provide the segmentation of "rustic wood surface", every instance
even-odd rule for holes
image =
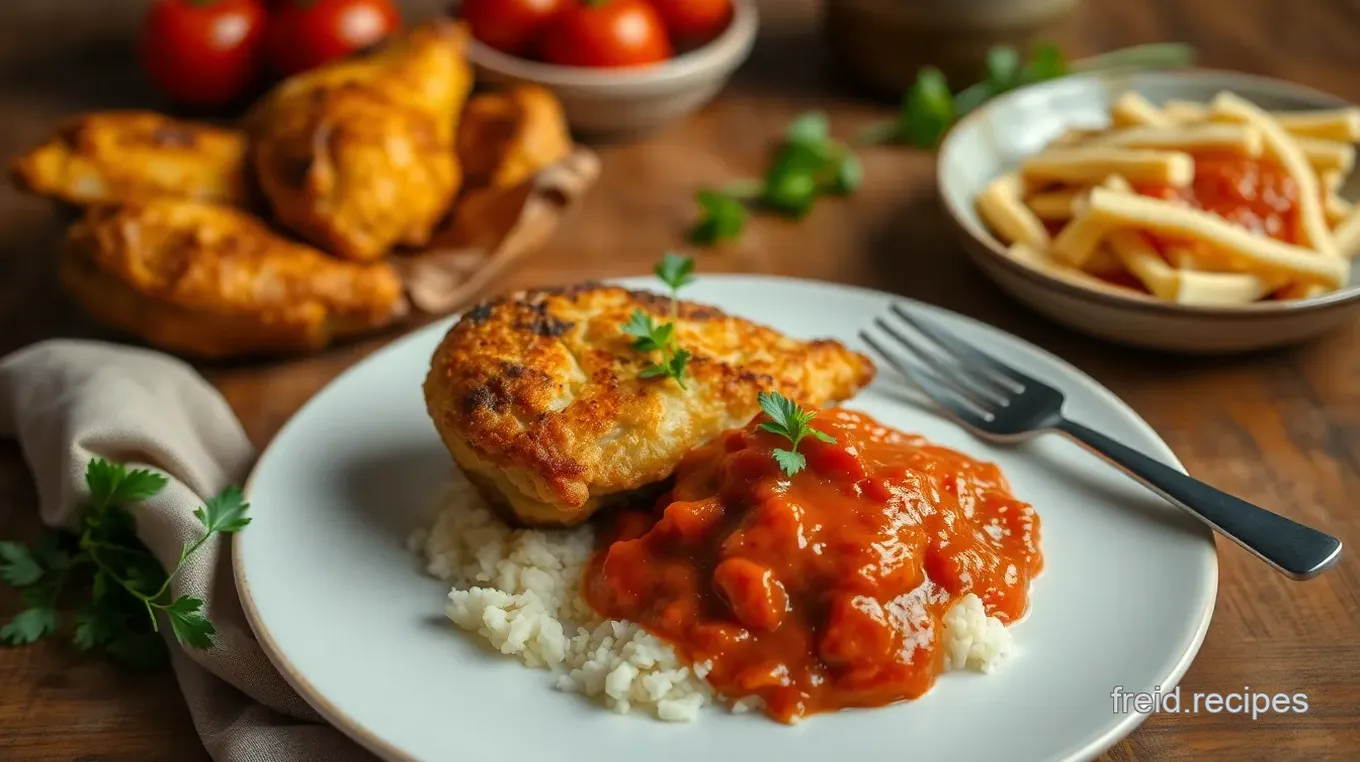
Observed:
[[[929,301],[997,325],[1060,355],[1116,391],[1155,427],[1197,477],[1340,536],[1349,546],[1360,541],[1360,512],[1351,501],[1360,491],[1360,325],[1297,349],[1234,359],[1178,359],[1118,349],[1053,326],[1012,303],[980,277],[948,234],[933,198],[932,156],[904,149],[866,151],[867,182],[853,199],[823,202],[803,224],[760,221],[739,244],[700,259],[701,270],[775,273],[865,285]],[[720,100],[687,121],[640,143],[602,147],[604,180],[551,244],[502,281],[502,288],[644,273],[661,250],[679,246],[695,187],[757,172],[768,144],[792,115],[812,105],[830,110],[835,132],[846,135],[891,108],[860,99],[830,76],[810,1],[766,1],[762,35],[754,56]],[[1307,584],[1288,583],[1235,547],[1220,543],[1221,585],[1212,628],[1182,684],[1183,691],[1306,692],[1308,712],[1252,718],[1238,714],[1156,715],[1106,756],[1114,760],[1209,759],[1360,759],[1360,556],[1352,550],[1335,571]],[[57,642],[0,651],[0,760],[192,760],[205,758],[172,677],[131,678]],[[1203,64],[1292,79],[1360,102],[1360,7],[1351,0],[1161,0],[1138,3],[1092,0],[1060,36],[1075,55],[1148,41],[1183,40],[1199,45]],[[139,76],[132,53],[141,0],[5,0],[0,6],[0,155],[8,156],[42,137],[60,116],[100,108],[162,105]],[[52,254],[62,226],[50,206],[0,187],[0,353],[53,336],[103,336],[56,289]],[[311,394],[391,336],[296,361],[208,366],[203,371],[226,395],[255,443],[262,446]],[[16,446],[0,442],[0,537],[29,539],[37,533],[34,490]],[[436,13],[441,1],[406,2],[410,19]],[[0,619],[18,610],[17,598],[0,591]]]

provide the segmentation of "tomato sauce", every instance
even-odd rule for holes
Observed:
[[[1010,624],[1027,612],[1029,582],[1042,570],[1038,518],[1032,507],[1013,496],[999,468],[885,427],[863,413],[837,409],[820,413],[811,424],[836,439],[833,445],[808,436],[798,444],[807,468],[788,478],[772,457],[774,448],[788,448],[788,440],[756,428],[765,417],[691,452],[679,465],[673,487],[653,511],[634,510],[620,514],[589,565],[584,583],[589,604],[604,616],[630,620],[671,643],[693,664],[708,663],[707,680],[728,700],[758,695],[770,716],[788,723],[810,714],[844,708],[880,706],[926,693],[943,667],[941,618],[956,599],[969,591],[980,597],[987,612]]]
[[[1298,186],[1279,164],[1269,159],[1258,159],[1226,152],[1204,152],[1195,155],[1195,176],[1191,186],[1179,189],[1163,185],[1143,186],[1136,189],[1145,195],[1176,201],[1207,211],[1255,232],[1292,244],[1299,242]],[[1154,241],[1161,248],[1175,241]]]

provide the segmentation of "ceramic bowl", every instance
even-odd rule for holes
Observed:
[[[944,207],[960,233],[965,249],[982,271],[1006,292],[1045,316],[1086,334],[1130,346],[1188,354],[1225,354],[1267,349],[1301,342],[1351,321],[1360,309],[1360,268],[1353,272],[1351,282],[1340,290],[1312,298],[1263,302],[1231,307],[1182,306],[1135,294],[1091,290],[1037,271],[1008,257],[1005,246],[987,230],[975,209],[974,199],[991,180],[1033,155],[1071,126],[1103,126],[1113,101],[1126,90],[1137,90],[1155,104],[1174,99],[1207,102],[1224,89],[1272,111],[1348,107],[1341,99],[1297,84],[1239,73],[1205,70],[1074,76],[1019,89],[987,103],[957,123],[942,143],[937,160],[937,186]]]
[[[725,31],[708,44],[655,65],[633,69],[596,69],[553,65],[508,55],[473,39],[469,45],[469,57],[479,80],[499,84],[534,83],[553,91],[561,102],[570,127],[579,135],[601,137],[631,136],[656,130],[707,104],[724,86],[732,74],[748,58],[758,30],[758,15],[754,0],[735,0],[733,18]]]

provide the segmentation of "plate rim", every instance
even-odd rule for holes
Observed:
[[[423,762],[385,739],[353,717],[342,711],[293,666],[259,615],[244,570],[241,541],[248,533],[231,537],[232,575],[243,613],[263,653],[285,681],[326,723],[386,762]],[[1166,464],[1185,474],[1186,469],[1169,445],[1145,419],[1107,387],[1070,362],[998,326],[945,308],[891,292],[838,282],[788,276],[745,273],[714,273],[697,275],[696,280],[775,282],[785,285],[819,285],[878,299],[887,298],[947,314],[966,323],[1004,334],[1040,356],[1062,366],[1093,383],[1097,394],[1114,407],[1132,415],[1135,423],[1161,445],[1162,455],[1170,457]],[[330,379],[293,412],[259,453],[241,490],[249,502],[256,474],[278,443],[316,399],[358,368],[436,331],[448,332],[461,316],[462,311],[418,328],[371,352]],[[1164,686],[1178,685],[1201,649],[1216,607],[1220,570],[1214,533],[1209,527],[1199,524],[1209,547],[1209,589],[1201,616],[1186,650],[1160,684]],[[1080,747],[1063,752],[1066,759],[1094,759],[1137,729],[1150,715],[1131,711],[1104,733]],[[637,289],[658,283],[652,276],[625,276],[594,281],[603,284]],[[507,291],[511,293],[535,290],[531,288]]]

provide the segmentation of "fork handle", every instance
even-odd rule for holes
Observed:
[[[1333,565],[1340,556],[1342,544],[1338,539],[1237,498],[1180,472],[1081,424],[1062,419],[1054,428],[1078,442],[1180,508],[1185,510],[1273,567],[1292,578],[1300,580],[1312,578]]]

